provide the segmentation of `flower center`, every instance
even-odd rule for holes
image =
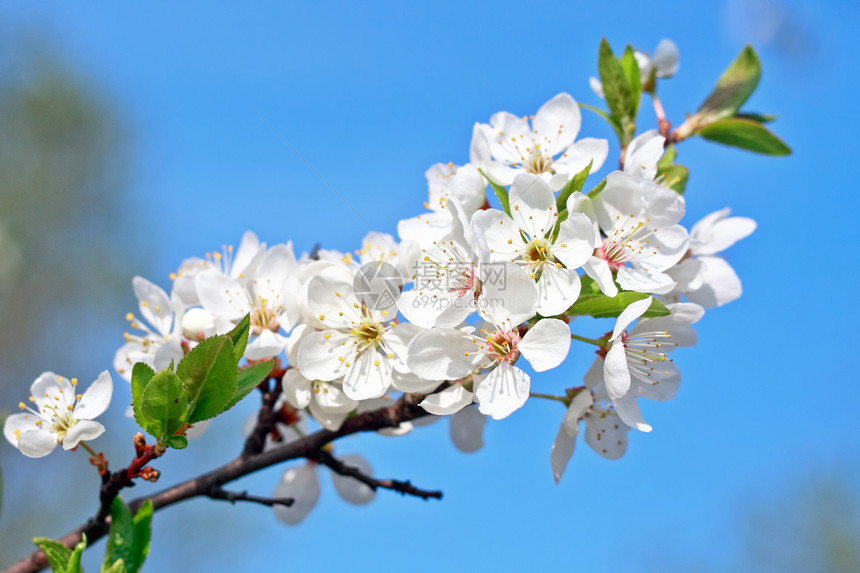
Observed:
[[[523,163],[522,167],[526,172],[534,174],[553,173],[554,171],[552,167],[553,162],[552,158],[541,154],[540,145],[536,145],[531,151],[531,155],[529,159]]]
[[[382,324],[375,321],[369,317],[364,317],[357,326],[349,332],[354,338],[357,345],[357,352],[362,352],[368,348],[372,347],[377,348],[381,346],[382,342],[382,334],[386,331],[386,327]]]
[[[267,305],[267,299],[259,299],[259,304],[251,310],[250,316],[251,332],[257,336],[264,330],[270,330],[277,332],[279,328],[279,324],[274,310]]]
[[[521,339],[521,336],[518,330],[510,330],[508,331],[496,330],[487,336],[486,343],[484,347],[488,357],[495,362],[505,362],[509,364],[515,363],[519,357],[520,353],[517,346]]]
[[[617,270],[636,259],[642,259],[657,253],[658,246],[652,246],[650,236],[658,229],[649,227],[650,219],[640,220],[635,219],[635,215],[631,214],[627,220],[622,220],[618,217],[612,230],[595,251],[595,255],[606,261],[613,270]]]
[[[454,276],[449,284],[449,292],[455,293],[457,297],[461,298],[473,292],[475,299],[479,296],[481,288],[481,281],[478,279],[473,265],[469,265],[465,270]]]

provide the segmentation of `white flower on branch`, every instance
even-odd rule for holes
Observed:
[[[4,437],[28,457],[42,457],[52,452],[59,443],[67,451],[78,446],[81,441],[95,439],[105,431],[104,425],[93,420],[108,408],[112,397],[113,383],[109,373],[104,370],[83,394],[77,393],[77,379],[68,379],[51,372],[44,372],[31,386],[30,407],[21,401],[19,408],[25,412],[10,415],[4,423]]]

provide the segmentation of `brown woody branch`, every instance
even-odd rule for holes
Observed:
[[[343,461],[336,458],[324,449],[315,454],[312,459],[328,467],[337,474],[353,478],[365,484],[375,491],[379,488],[387,489],[395,491],[403,495],[409,495],[419,497],[425,500],[432,498],[442,499],[442,491],[432,491],[424,490],[414,487],[408,480],[403,482],[394,480],[379,480],[365,474],[358,468],[345,464]]]
[[[427,415],[426,411],[417,404],[426,396],[422,394],[405,394],[389,406],[357,415],[347,419],[338,431],[321,430],[295,441],[253,454],[243,454],[221,467],[151,495],[132,500],[128,505],[135,513],[145,499],[150,498],[156,511],[194,497],[211,497],[211,493],[225,484],[247,475],[283,462],[302,458],[315,459],[323,446],[337,439],[354,434],[396,427],[405,422]],[[91,544],[108,533],[110,517],[100,518],[94,517],[58,540],[70,548],[80,541],[84,533]],[[7,569],[2,573],[28,573],[40,571],[49,565],[42,551],[36,551]]]

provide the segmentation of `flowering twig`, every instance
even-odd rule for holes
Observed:
[[[255,454],[239,456],[230,462],[216,469],[149,496],[134,499],[128,505],[134,513],[147,498],[151,500],[156,511],[194,497],[207,497],[216,488],[250,474],[286,461],[304,458],[313,459],[323,446],[342,437],[358,433],[396,427],[405,422],[425,416],[427,412],[418,405],[427,395],[426,394],[404,394],[389,406],[360,414],[346,420],[338,431],[321,430],[289,443]],[[71,548],[82,539],[82,534],[86,535],[90,545],[108,533],[110,519],[107,515],[100,517],[101,512],[57,541]],[[2,573],[30,573],[42,570],[49,565],[43,551],[36,551],[7,569]],[[126,470],[109,475],[114,476]]]
[[[404,482],[389,479],[387,480],[379,480],[365,474],[357,467],[351,466],[336,458],[328,452],[324,450],[320,450],[311,458],[320,463],[328,467],[337,474],[353,478],[365,484],[375,491],[379,488],[387,489],[395,491],[403,495],[409,495],[420,497],[425,500],[431,498],[442,499],[442,491],[432,491],[424,490],[414,487],[408,480]]]

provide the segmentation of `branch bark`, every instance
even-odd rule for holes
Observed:
[[[195,497],[210,497],[210,493],[219,489],[225,484],[236,480],[244,476],[286,461],[304,458],[315,459],[323,446],[340,438],[354,434],[395,427],[402,423],[428,415],[418,404],[426,394],[405,394],[389,406],[360,414],[346,420],[338,431],[321,430],[292,442],[250,455],[246,452],[221,467],[151,495],[134,499],[128,504],[135,513],[146,498],[151,499],[156,511]],[[90,545],[108,533],[110,516],[100,519],[94,517],[58,540],[71,549],[80,540],[85,532]],[[45,568],[49,565],[43,552],[37,550],[2,573],[33,573]]]
[[[325,450],[320,450],[313,459],[328,467],[337,474],[353,478],[367,485],[375,491],[379,488],[387,489],[395,491],[403,495],[409,495],[421,498],[425,500],[431,498],[442,499],[442,491],[432,491],[424,490],[414,487],[409,480],[404,482],[390,479],[386,480],[378,480],[364,473],[358,468],[348,465]]]

